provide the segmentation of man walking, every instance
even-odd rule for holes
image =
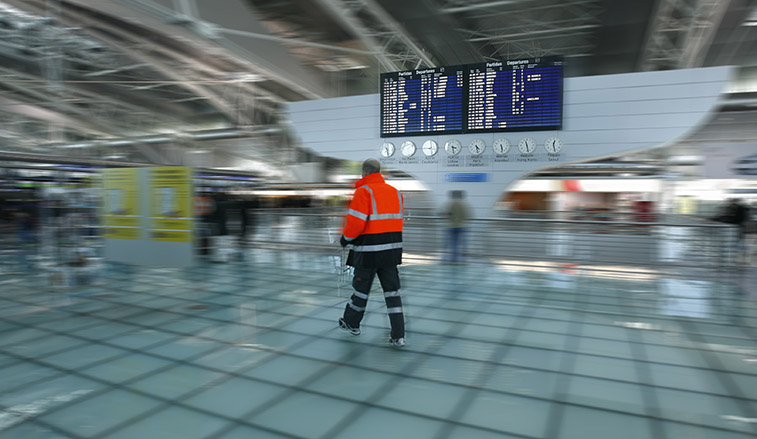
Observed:
[[[454,190],[449,193],[450,199],[443,209],[443,214],[447,221],[448,233],[447,231],[448,262],[455,264],[462,262],[462,249],[465,249],[464,236],[466,223],[470,217],[470,207],[464,199],[465,195],[464,191],[460,190]]]
[[[362,164],[362,179],[356,182],[356,189],[349,207],[346,222],[340,242],[342,246],[350,246],[350,251],[347,264],[354,267],[353,287],[355,291],[346,306],[343,317],[338,320],[339,327],[353,335],[360,335],[360,323],[364,315],[368,298],[374,278],[377,274],[383,290],[391,327],[390,344],[399,347],[405,346],[404,317],[401,298],[399,294],[400,282],[397,266],[402,263],[403,198],[399,191],[385,182],[380,172],[380,163],[374,159],[367,159]]]

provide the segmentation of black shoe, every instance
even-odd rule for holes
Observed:
[[[355,336],[360,335],[361,332],[359,328],[354,328],[352,327],[343,320],[343,318],[339,318],[338,321],[339,327],[350,334]]]

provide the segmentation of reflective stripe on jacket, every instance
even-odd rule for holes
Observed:
[[[402,195],[397,189],[386,183],[380,173],[373,173],[356,182],[357,188],[350,204],[343,233],[344,237],[352,245],[348,264],[352,266],[371,268],[402,264],[402,230],[403,226],[404,202]]]

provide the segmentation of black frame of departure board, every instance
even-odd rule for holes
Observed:
[[[467,78],[465,65],[457,65],[455,66],[447,66],[425,69],[418,69],[411,71],[406,71],[385,73],[380,75],[380,82],[379,86],[380,90],[380,128],[381,138],[410,136],[456,134],[463,134],[467,121],[467,112],[461,113],[461,129],[438,131],[414,131],[410,133],[394,133],[384,134],[385,121],[383,112],[385,100],[383,83],[384,84],[386,78],[398,78],[405,75],[409,79],[418,79],[423,76],[438,73],[445,73],[461,71],[463,75],[462,82],[463,80],[461,101],[462,110],[467,109]]]
[[[507,60],[484,63],[439,67],[432,69],[421,69],[409,71],[385,73],[380,75],[380,138],[462,134],[497,132],[540,131],[553,131],[562,129],[564,98],[564,62],[562,57],[556,56],[515,60]],[[511,71],[524,65],[530,68],[545,67],[560,67],[559,96],[559,123],[552,125],[536,125],[519,127],[468,129],[468,123],[469,116],[468,111],[470,88],[470,69],[485,69],[490,66],[505,68],[509,65]],[[385,99],[383,85],[386,78],[397,78],[402,75],[413,79],[418,78],[426,72],[441,70],[446,71],[456,71],[460,70],[464,71],[463,84],[463,93],[460,111],[463,123],[461,129],[438,131],[416,131],[404,133],[384,133],[385,120],[383,111]]]
[[[538,131],[546,131],[561,130],[562,126],[564,99],[564,65],[562,57],[553,56],[549,57],[527,59],[500,61],[467,65],[466,83],[466,91],[468,96],[470,96],[470,71],[473,69],[485,69],[491,67],[499,68],[509,71],[519,69],[524,65],[528,69],[548,67],[560,67],[559,92],[559,103],[557,108],[559,112],[558,123],[550,125],[533,125],[518,127],[496,128],[487,128],[471,129],[467,127],[470,116],[468,113],[468,102],[466,102],[465,115],[466,113],[466,125],[464,132],[468,134],[478,133],[499,132]]]

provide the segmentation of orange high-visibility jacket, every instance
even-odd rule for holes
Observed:
[[[357,188],[350,204],[343,233],[344,238],[349,242],[351,251],[347,263],[352,266],[358,267],[373,268],[402,264],[402,237],[404,206],[404,200],[402,194],[394,187],[386,183],[380,173],[373,173],[361,179],[355,184]]]

